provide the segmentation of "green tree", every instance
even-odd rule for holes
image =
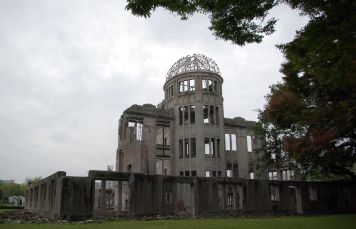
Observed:
[[[31,177],[26,177],[25,182],[26,185],[29,185],[36,184],[42,180],[42,178],[40,175],[39,177],[29,178]]]
[[[127,0],[126,9],[131,11],[135,15],[149,17],[156,8],[161,7],[186,19],[197,12],[207,14],[211,22],[210,30],[219,38],[231,41],[235,44],[242,45],[249,43],[262,41],[263,36],[273,33],[276,20],[273,18],[266,20],[270,9],[280,4],[287,4],[293,9],[299,9],[302,15],[307,15],[310,19],[307,25],[297,33],[295,39],[291,42],[277,47],[285,54],[286,60],[280,71],[284,74],[283,83],[271,86],[271,91],[267,98],[267,105],[260,111],[257,131],[266,140],[262,149],[265,160],[277,165],[286,160],[300,169],[304,175],[329,174],[346,175],[356,180],[356,174],[350,169],[356,161],[356,78],[355,74],[356,34],[356,4],[354,0],[262,0],[250,1],[238,0],[234,1],[224,0]],[[276,158],[270,161],[272,154]]]

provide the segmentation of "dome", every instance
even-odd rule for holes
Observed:
[[[192,54],[194,55],[189,55],[180,59],[174,63],[172,67],[169,70],[166,77],[166,81],[177,75],[182,73],[189,72],[206,71],[215,73],[219,75],[220,75],[220,71],[215,61],[212,59],[203,55],[204,54]]]

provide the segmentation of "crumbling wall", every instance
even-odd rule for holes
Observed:
[[[65,172],[59,171],[43,179],[36,183],[29,186],[26,191],[26,202],[25,209],[29,211],[37,213],[44,217],[47,217],[53,219],[65,219],[72,220],[92,217],[92,205],[91,201],[92,191],[91,183],[88,177],[68,177]]]
[[[288,181],[252,180],[238,178],[165,176],[159,175],[148,175],[133,173],[125,173],[109,171],[89,171],[88,177],[71,177],[65,176],[65,172],[58,172],[29,187],[26,192],[26,209],[50,218],[74,220],[93,217],[114,216],[173,215],[198,216],[214,215],[264,214],[271,214],[278,213],[288,214],[331,213],[356,212],[356,182],[310,182]],[[118,185],[110,188],[112,196],[108,196],[107,183],[115,181]],[[95,181],[101,181],[101,187],[98,187],[99,192],[95,192]]]

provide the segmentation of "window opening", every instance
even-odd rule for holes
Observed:
[[[196,157],[196,140],[195,138],[191,138],[190,141],[191,157]]]
[[[227,196],[227,206],[229,207],[233,207],[233,193],[231,192],[229,192]]]
[[[179,107],[179,125],[182,125],[183,121],[183,107]]]
[[[217,157],[220,157],[220,139],[216,139],[217,143],[216,152],[217,150]]]
[[[189,118],[188,113],[189,115],[188,106],[184,106],[183,111],[184,109],[184,122],[185,124],[188,123]]]
[[[215,177],[217,176],[217,171],[213,170],[215,171],[212,171],[212,176]]]
[[[205,105],[203,107],[203,115],[204,123],[209,123],[208,111],[208,107],[209,106]]]
[[[205,173],[206,177],[211,177],[211,171],[208,170],[207,169]]]
[[[248,152],[252,152],[252,137],[251,136],[247,136],[247,150]]]
[[[231,150],[230,135],[229,134],[225,134],[225,150],[230,151]]]
[[[274,201],[279,201],[279,187],[277,186],[272,185],[270,186],[271,200]]]
[[[190,153],[189,144],[189,139],[185,139],[184,141],[184,145],[185,157],[189,157],[189,153],[190,155],[189,151]]]
[[[205,138],[204,142],[205,144],[205,155],[209,155],[210,153],[210,149],[209,138]]]
[[[210,106],[209,113],[209,122],[212,124],[216,123],[214,121],[214,106]]]
[[[179,141],[179,158],[183,158],[183,141],[181,138]]]
[[[195,123],[195,107],[196,106],[192,105],[190,107],[190,122],[191,124]]]
[[[272,171],[270,172],[269,173],[269,179],[272,180],[278,180],[278,172],[276,171]]]
[[[236,135],[234,134],[230,134],[231,138],[231,149],[232,151],[236,151],[237,150],[236,139]]]
[[[189,91],[195,91],[195,80],[191,79],[190,81],[189,79]]]

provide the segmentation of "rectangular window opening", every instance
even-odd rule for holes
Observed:
[[[179,115],[179,125],[182,125],[183,123],[183,107],[179,107],[179,111],[178,109]]]
[[[252,152],[252,137],[251,136],[247,136],[247,150],[248,152]]]
[[[183,158],[183,141],[181,138],[179,141],[179,158]]]
[[[210,106],[209,113],[209,120],[210,124],[214,124],[215,123],[214,116],[214,106]]]
[[[191,138],[190,141],[190,148],[191,152],[190,150],[191,154],[191,157],[196,157],[196,140],[195,138]]]
[[[235,134],[231,134],[231,149],[232,151],[236,151],[237,149],[236,135]]]
[[[208,107],[207,105],[206,105],[204,105],[203,108],[203,117],[204,123],[209,123]]]
[[[189,157],[190,153],[189,144],[189,139],[185,139],[184,141],[184,145],[185,157]]]
[[[195,80],[191,79],[190,81],[189,79],[189,91],[195,91]]]
[[[195,123],[195,107],[196,106],[192,105],[190,107],[190,123],[193,124]]]
[[[188,106],[184,106],[183,111],[184,109],[184,123],[187,124],[189,119],[189,115]]]
[[[230,138],[230,134],[225,134],[225,150],[230,151],[231,149]]]
[[[204,146],[205,151],[205,155],[210,155],[210,142],[209,138],[205,138],[204,142],[205,148]]]

